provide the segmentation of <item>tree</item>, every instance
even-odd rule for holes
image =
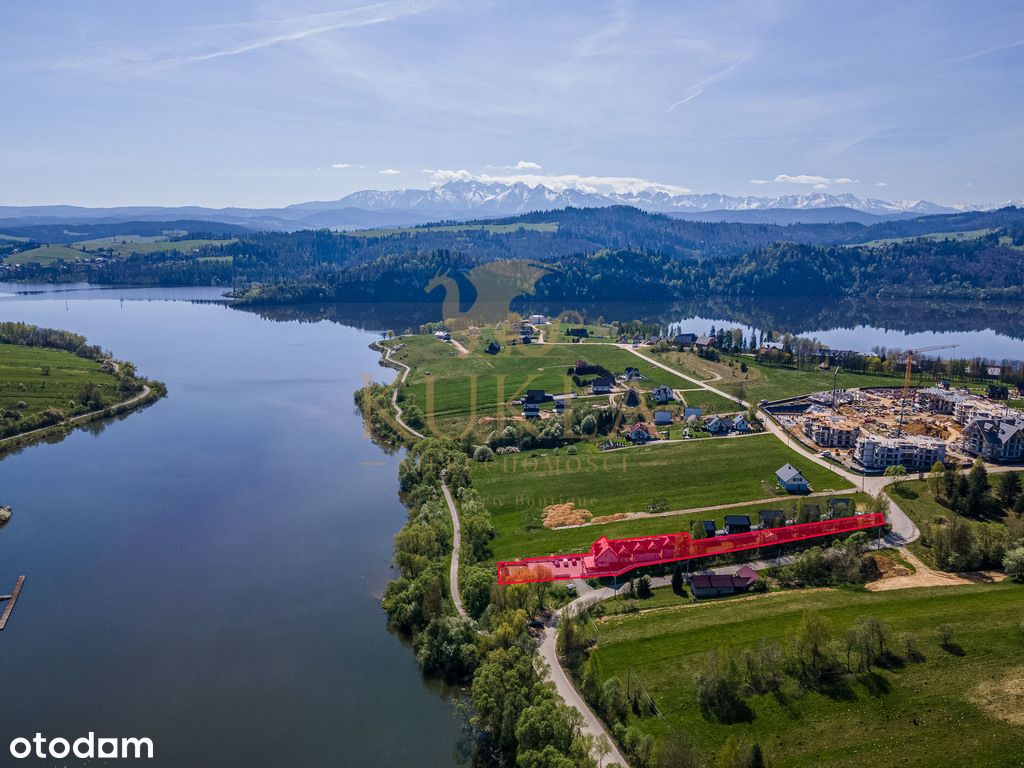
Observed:
[[[1024,583],[1024,544],[1008,550],[1003,559],[1003,567],[1008,576],[1017,583]]]
[[[723,722],[732,722],[741,718],[747,713],[747,707],[740,697],[739,688],[740,682],[737,668],[732,658],[725,652],[714,650],[705,655],[704,665],[697,677],[697,685],[698,703],[705,717],[714,717]]]
[[[475,449],[473,456],[474,460],[478,462],[485,462],[493,460],[494,456],[493,452],[489,446],[481,445]]]
[[[682,568],[678,564],[674,567],[671,579],[671,586],[673,593],[680,595],[683,591],[683,579]]]
[[[828,658],[827,651],[832,635],[828,622],[816,611],[805,611],[802,622],[796,634],[795,643],[798,662],[806,676],[813,681],[819,680],[824,670]]]
[[[984,503],[989,490],[988,474],[983,462],[979,457],[974,463],[968,475],[967,512],[973,516],[979,515],[983,510]]]
[[[948,624],[944,624],[937,627],[936,634],[938,640],[940,644],[944,649],[948,649],[952,647],[954,643],[954,631],[951,625]]]
[[[597,429],[597,422],[595,418],[592,414],[589,414],[584,417],[580,423],[581,430],[584,434],[593,435]]]
[[[533,750],[542,751],[551,746],[563,754],[570,752],[573,736],[573,723],[565,710],[566,706],[550,698],[545,698],[523,710],[515,726],[515,732],[519,751]]]
[[[1022,487],[1019,475],[1013,471],[1000,475],[998,482],[997,494],[1001,503],[1008,508],[1013,508],[1021,494]]]
[[[635,593],[638,598],[643,599],[649,599],[652,595],[652,591],[650,578],[644,574],[636,581]]]
[[[907,474],[906,466],[900,465],[894,465],[886,468],[884,472],[884,476],[896,478],[893,485],[898,488],[900,484]]]
[[[933,497],[938,498],[941,496],[944,489],[943,479],[945,471],[945,465],[941,462],[935,462],[931,468],[931,474],[927,481],[929,490]]]

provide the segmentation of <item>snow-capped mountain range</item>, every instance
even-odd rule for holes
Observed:
[[[102,208],[88,208],[64,205],[42,206],[0,206],[0,223],[25,226],[34,224],[182,220],[215,221],[258,229],[287,231],[312,228],[355,229],[422,224],[440,220],[464,220],[504,217],[568,207],[599,207],[626,205],[688,219],[785,224],[846,221],[870,224],[885,218],[901,218],[995,208],[1007,205],[1024,206],[1022,200],[994,206],[945,206],[926,201],[896,202],[817,191],[804,195],[765,197],[712,194],[675,193],[654,186],[623,192],[601,192],[571,187],[556,190],[542,184],[458,179],[424,189],[370,190],[357,192],[333,201],[306,202],[276,209],[137,206]]]
[[[568,207],[600,207],[614,205],[629,205],[653,212],[682,212],[767,210],[776,209],[801,210],[829,208],[846,208],[874,215],[950,213],[960,209],[925,201],[893,202],[872,198],[862,199],[848,193],[836,195],[820,191],[805,195],[788,195],[776,197],[734,196],[718,194],[673,194],[653,188],[637,192],[593,192],[572,188],[556,191],[541,184],[532,187],[522,182],[511,183],[456,180],[426,189],[407,189],[388,191],[369,190],[357,192],[332,202],[303,203],[289,208],[316,211],[350,207],[373,211],[392,210],[420,210],[462,212],[476,211],[482,214],[510,215]]]

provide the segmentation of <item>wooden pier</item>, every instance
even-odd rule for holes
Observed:
[[[9,597],[8,601],[0,618],[0,632],[4,629],[16,604],[26,577],[23,575],[19,577],[12,593]]]

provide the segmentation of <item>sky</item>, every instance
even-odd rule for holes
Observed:
[[[380,2],[85,0],[69,3],[5,0],[0,10],[0,205],[69,204],[96,206],[141,204],[270,207],[310,200],[332,200],[361,189],[423,188],[453,178],[512,180],[606,190],[658,185],[666,190],[768,196],[824,191],[885,199],[984,204],[1024,198],[1024,5],[1019,2],[787,2],[767,0],[705,2],[597,0],[579,2],[386,0]]]

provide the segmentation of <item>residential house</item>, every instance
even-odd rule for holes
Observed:
[[[706,349],[710,347],[714,347],[716,343],[716,338],[712,336],[705,336],[707,335],[698,337],[693,344],[699,349]]]
[[[735,574],[696,574],[691,577],[690,590],[694,597],[699,599],[720,596],[725,596],[745,592],[757,579],[757,573],[747,565],[742,565]]]
[[[770,357],[777,357],[782,355],[784,351],[784,347],[783,342],[765,341],[760,344],[758,351],[759,356]]]
[[[828,500],[827,515],[828,519],[833,519],[852,516],[855,510],[852,499],[848,498],[833,498]]]
[[[554,409],[557,414],[563,414],[565,410],[566,404],[566,400],[563,396],[554,400]]]
[[[706,520],[701,523],[705,539],[706,538],[711,538],[715,536],[717,532],[715,522],[710,520]]]
[[[759,511],[759,524],[761,529],[784,527],[786,523],[784,510],[778,509],[765,509]]]
[[[528,322],[533,325],[542,325],[547,324],[548,321],[546,316],[542,314],[531,314],[528,319]]]
[[[524,399],[524,402],[533,403],[542,403],[547,401],[553,399],[551,395],[547,394],[545,390],[541,389],[527,389]]]
[[[594,379],[591,383],[591,390],[592,394],[607,394],[612,391],[613,383],[612,379],[605,377]]]
[[[742,413],[732,418],[732,431],[743,433],[751,431],[751,427],[747,419]]]
[[[484,351],[488,354],[494,355],[499,353],[501,348],[500,344],[496,340],[491,340]]]
[[[650,396],[655,403],[663,404],[674,400],[675,398],[673,390],[670,387],[662,385],[650,390]]]
[[[705,428],[710,434],[717,435],[723,435],[728,433],[732,428],[732,420],[727,417],[722,417],[715,415],[708,419],[705,423]]]
[[[747,533],[751,531],[751,526],[750,517],[743,515],[725,515],[725,530],[726,534]]]
[[[975,419],[965,428],[963,447],[965,452],[988,461],[1001,462],[1017,462],[1024,458],[1024,420],[1013,417],[997,418],[985,418]]]
[[[629,425],[623,429],[623,434],[626,439],[635,444],[644,444],[650,441],[660,439],[660,435],[654,425],[643,422],[638,422],[635,424]]]
[[[566,330],[565,335],[570,337],[574,337],[582,339],[585,338],[589,338],[589,332],[587,328],[570,328]]]
[[[697,334],[691,333],[680,333],[675,336],[673,342],[680,349],[692,347],[696,342],[698,337]]]
[[[810,489],[809,484],[800,471],[792,465],[787,463],[777,470],[776,476],[779,486],[789,493],[807,493]]]
[[[629,388],[626,393],[624,400],[625,407],[633,408],[638,407],[641,403],[641,399],[639,394],[636,389]]]
[[[623,376],[626,381],[640,380],[642,378],[638,368],[636,367],[632,367],[626,366]]]
[[[702,414],[702,408],[698,407],[684,407],[684,420],[688,421],[692,418],[701,418]]]
[[[538,403],[524,402],[522,414],[524,418],[529,419],[540,418],[540,407]]]
[[[673,415],[671,411],[665,410],[655,410],[653,414],[654,424],[657,426],[671,426],[673,419]]]

